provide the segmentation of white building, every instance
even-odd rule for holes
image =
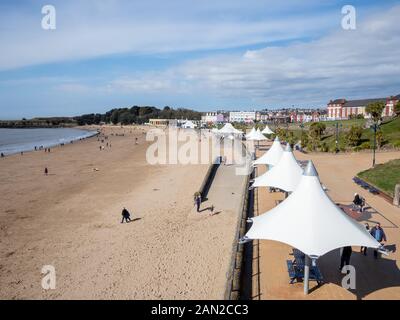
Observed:
[[[243,122],[247,123],[250,122],[254,122],[256,119],[256,112],[254,111],[240,111],[236,112],[230,112],[229,115],[229,121],[232,122]]]

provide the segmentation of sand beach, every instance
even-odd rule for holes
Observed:
[[[62,147],[53,148],[50,153],[40,151],[14,155],[0,160],[0,299],[223,299],[236,222],[235,213],[229,213],[218,207],[219,214],[198,219],[189,218],[193,208],[193,195],[200,185],[208,168],[206,164],[192,165],[148,165],[145,155],[149,142],[145,141],[146,127],[134,127],[102,126],[102,132],[109,137],[103,144],[94,137]],[[56,272],[56,290],[46,290],[41,288],[41,270],[44,265],[54,265]],[[124,206],[132,213],[133,222],[121,224],[121,211]],[[44,175],[45,166],[49,171],[48,176]],[[104,145],[104,150],[100,150],[99,145]],[[106,141],[112,146],[106,146]]]

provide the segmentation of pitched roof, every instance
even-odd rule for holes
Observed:
[[[354,100],[350,100],[345,102],[344,107],[355,107],[366,106],[370,103],[377,102],[386,102],[386,98],[376,98],[372,99],[366,99]]]
[[[332,101],[332,99],[328,104],[328,105],[333,104],[344,104],[346,101],[346,99],[336,99]]]

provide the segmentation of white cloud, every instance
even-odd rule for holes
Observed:
[[[178,92],[207,93],[210,97],[214,96],[230,101],[240,98],[260,104],[292,105],[304,102],[323,106],[329,98],[343,97],[354,98],[381,96],[400,93],[400,27],[398,20],[400,13],[400,5],[389,10],[370,16],[366,20],[359,19],[356,31],[339,30],[329,35],[308,43],[297,43],[282,47],[268,47],[263,49],[248,51],[240,55],[221,55],[187,62],[179,66],[154,74],[145,74],[142,82],[140,75],[135,77],[129,89],[141,91],[143,84],[147,92],[152,90],[157,93],[160,89],[160,83],[168,84],[164,89]]]
[[[57,14],[57,29],[53,31],[41,30],[41,7],[37,4],[31,4],[22,10],[20,6],[13,10],[0,10],[0,41],[2,48],[0,58],[0,70],[11,69],[25,66],[79,59],[87,59],[107,55],[124,53],[139,54],[199,50],[220,49],[296,38],[317,33],[335,24],[337,17],[332,14],[321,13],[317,15],[307,12],[308,5],[318,2],[314,0],[306,5],[290,0],[278,6],[275,1],[252,0],[248,1],[184,1],[180,0],[160,1],[53,1]],[[282,20],[282,12],[289,12],[285,20]],[[295,10],[305,14],[294,15]]]

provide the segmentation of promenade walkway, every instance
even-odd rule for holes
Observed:
[[[309,296],[304,296],[302,283],[289,284],[289,280],[286,268],[286,259],[293,259],[291,247],[285,244],[267,240],[253,241],[253,282],[252,299],[400,299],[400,255],[397,249],[400,244],[400,209],[393,206],[379,196],[373,195],[353,183],[352,178],[357,173],[368,168],[371,161],[371,155],[367,153],[345,154],[334,155],[330,154],[303,154],[296,152],[295,155],[298,160],[312,159],[318,171],[322,182],[328,189],[329,196],[337,203],[349,204],[352,200],[355,191],[360,194],[366,199],[368,209],[358,221],[362,223],[367,222],[372,226],[379,221],[384,229],[388,238],[387,244],[391,251],[390,256],[384,256],[378,260],[374,259],[372,250],[368,250],[368,256],[361,255],[359,247],[353,247],[353,252],[350,263],[356,267],[356,290],[346,290],[341,285],[343,276],[338,270],[340,259],[339,250],[335,250],[318,259],[318,263],[326,283],[316,288],[312,282]],[[264,188],[258,188],[255,193],[255,202],[254,215],[262,214],[274,207],[277,200],[283,200],[283,193],[270,193]],[[378,153],[378,164],[400,157],[400,152]],[[266,169],[260,168],[257,175],[262,174]]]

